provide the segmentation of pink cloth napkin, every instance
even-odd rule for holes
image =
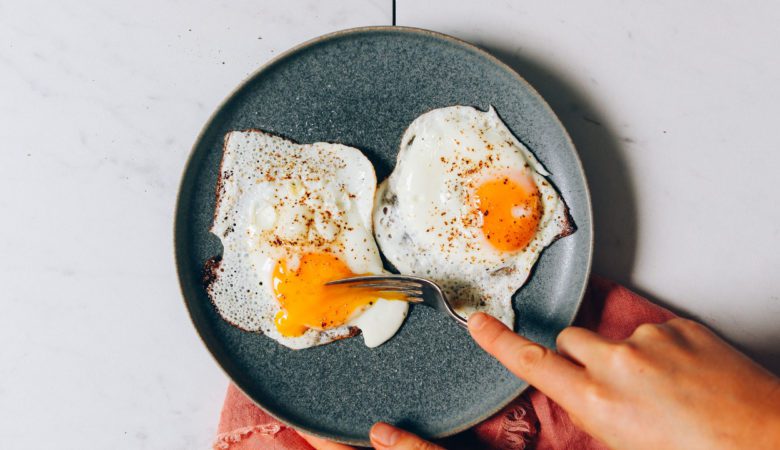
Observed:
[[[557,404],[536,389],[529,389],[497,414],[471,429],[439,442],[448,449],[460,449],[481,448],[499,450],[534,448],[541,450],[573,449],[605,449],[604,445],[574,426],[568,415]],[[613,339],[623,339],[629,336],[637,326],[643,323],[662,323],[674,317],[671,312],[652,303],[635,293],[613,282],[594,276],[591,280],[579,314],[575,323]],[[218,435],[214,444],[214,449],[244,450],[253,449],[308,450],[313,449],[293,429],[278,422],[258,407],[231,384],[228,389],[218,428]]]

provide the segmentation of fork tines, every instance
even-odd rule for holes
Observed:
[[[351,288],[363,288],[383,292],[397,292],[403,294],[409,302],[419,302],[423,300],[422,284],[416,281],[396,278],[392,277],[374,276],[366,276],[364,277],[354,277],[337,280],[326,283],[327,286],[340,285]]]

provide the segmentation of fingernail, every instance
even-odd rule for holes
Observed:
[[[399,438],[400,434],[399,430],[385,423],[379,422],[372,427],[370,434],[372,439],[379,444],[386,446],[390,446],[395,445]]]
[[[473,314],[469,317],[467,322],[468,326],[471,330],[478,331],[486,325],[488,321],[487,315],[480,312],[478,312]]]

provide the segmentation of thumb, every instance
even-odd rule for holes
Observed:
[[[413,434],[382,422],[378,422],[372,428],[370,432],[370,439],[373,446],[379,450],[444,450],[443,448],[432,443],[424,440]]]
[[[317,450],[356,450],[355,447],[350,446],[337,443],[329,441],[325,439],[310,435],[304,433],[299,431],[298,434],[308,443]]]

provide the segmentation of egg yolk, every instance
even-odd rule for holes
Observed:
[[[372,304],[378,299],[377,292],[368,289],[354,288],[339,285],[325,286],[327,282],[343,278],[356,276],[341,259],[330,253],[310,253],[302,256],[297,270],[289,270],[285,261],[280,261],[273,270],[272,286],[275,296],[281,307],[281,311],[275,316],[275,324],[282,336],[295,337],[303,335],[310,328],[321,330],[337,327],[346,323],[354,312]],[[380,298],[393,299],[404,299],[399,294],[383,293]]]
[[[525,178],[520,182],[508,177],[503,177],[485,182],[478,187],[476,191],[479,208],[483,218],[481,229],[491,245],[501,251],[515,251],[524,249],[535,236],[543,211],[539,192],[532,180]]]

